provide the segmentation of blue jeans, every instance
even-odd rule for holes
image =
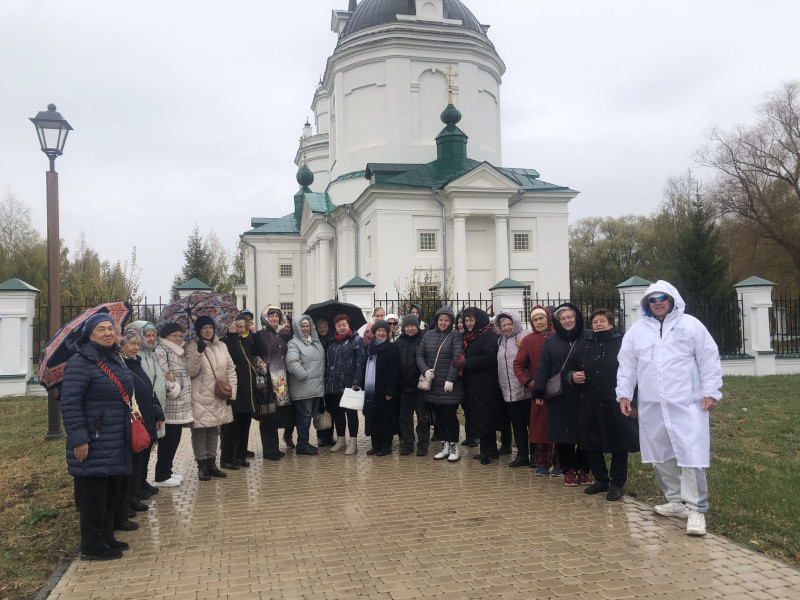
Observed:
[[[312,418],[315,414],[321,398],[317,397],[308,399],[298,400],[292,402],[296,412],[297,446],[300,447],[310,445],[309,438],[310,427]]]

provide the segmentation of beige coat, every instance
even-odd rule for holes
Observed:
[[[214,374],[221,380],[231,384],[234,398],[237,390],[237,379],[235,371],[235,366],[224,343],[215,338],[210,344],[206,342],[206,348],[203,354],[198,353],[196,340],[185,343],[185,356],[188,372],[191,378],[193,423],[192,428],[204,428],[213,427],[232,422],[233,418],[231,406],[227,402],[216,397],[215,392],[216,380]],[[209,361],[213,364],[213,373]]]

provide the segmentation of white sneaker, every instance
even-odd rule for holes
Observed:
[[[448,462],[457,462],[460,458],[460,452],[459,445],[456,441],[456,443],[450,443],[450,450],[448,458]]]
[[[683,503],[669,502],[668,503],[654,506],[654,512],[661,516],[687,518],[689,514],[689,510]]]
[[[450,453],[450,442],[442,442],[442,448],[440,452],[434,455],[434,460],[442,460],[448,457]]]
[[[178,481],[182,483],[184,479],[184,476],[182,475],[177,474],[173,473],[171,476],[172,479],[176,479]]]
[[[357,438],[349,438],[349,440],[347,441],[345,453],[347,455],[353,455],[357,453]]]
[[[180,486],[181,482],[173,476],[168,479],[164,481],[156,481],[153,485],[160,488],[162,487],[167,488]]]
[[[345,449],[346,445],[346,440],[344,435],[338,438],[334,445],[330,448],[330,452],[336,452]]]
[[[687,534],[693,536],[702,536],[706,535],[706,526],[704,514],[693,510],[688,510]]]

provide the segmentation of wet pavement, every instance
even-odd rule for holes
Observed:
[[[383,600],[429,597],[439,599],[612,599],[631,598],[761,600],[800,599],[800,570],[709,533],[704,539],[687,537],[683,520],[655,516],[650,507],[629,498],[614,503],[563,485],[563,478],[536,477],[531,468],[508,469],[508,456],[486,467],[471,458],[476,449],[452,464],[427,457],[405,456],[369,457],[367,438],[359,438],[359,454],[350,456],[321,449],[319,456],[296,456],[291,449],[280,462],[262,461],[260,449],[250,468],[228,472],[228,478],[199,483],[187,431],[178,450],[175,472],[187,476],[180,488],[163,489],[148,501],[150,511],[138,514],[139,531],[117,533],[132,546],[122,559],[105,562],[73,561],[47,598],[59,600],[168,598],[177,600],[210,598],[326,600],[360,598]],[[252,427],[250,448],[259,449],[258,427]]]

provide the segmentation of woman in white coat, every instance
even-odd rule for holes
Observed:
[[[228,383],[232,389],[232,398],[236,398],[237,382],[235,366],[230,356],[226,345],[215,336],[215,328],[213,320],[206,316],[199,316],[195,322],[196,340],[185,344],[185,354],[187,367],[191,380],[193,421],[192,426],[192,445],[198,468],[198,478],[202,481],[208,481],[212,477],[226,477],[225,473],[216,467],[216,457],[219,439],[219,426],[233,421],[232,409],[228,402],[217,397],[215,392],[217,379]]]
[[[659,281],[649,287],[641,303],[643,316],[624,336],[619,356],[616,395],[622,411],[627,417],[632,412],[630,401],[638,383],[638,408],[641,461],[654,464],[655,472],[668,503],[654,508],[659,515],[688,517],[687,534],[704,536],[708,500],[705,470],[710,464],[709,413],[721,398],[721,365],[717,345],[703,324],[695,318],[685,313],[685,303],[675,287],[665,281]]]

